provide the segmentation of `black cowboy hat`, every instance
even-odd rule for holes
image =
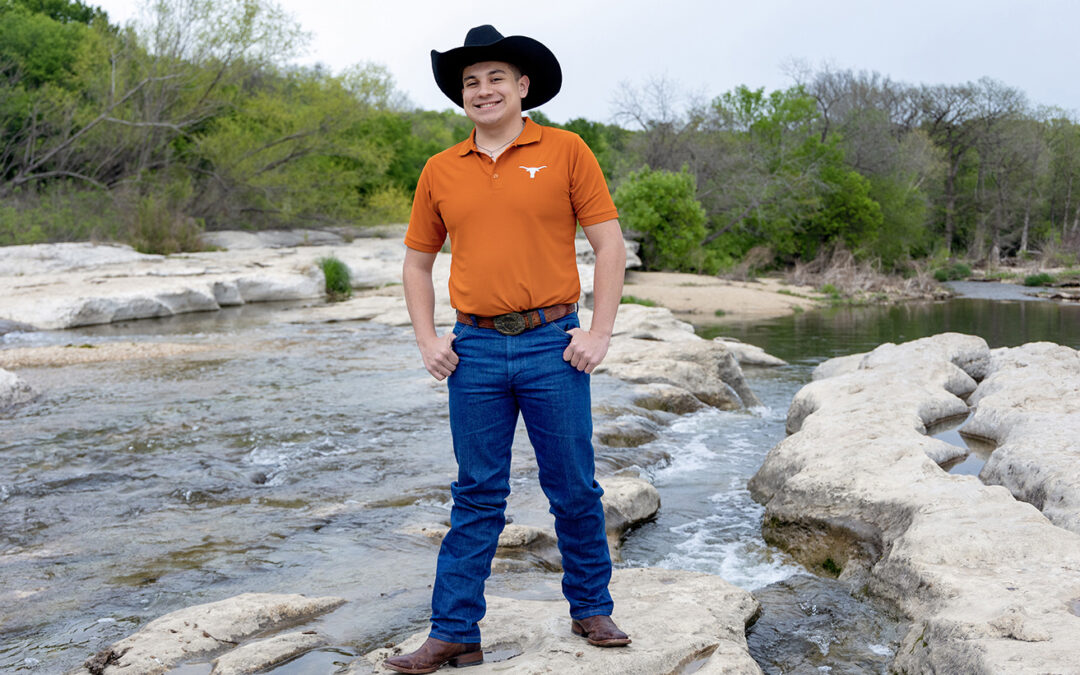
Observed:
[[[560,91],[562,78],[560,65],[552,52],[545,46],[534,39],[522,36],[503,37],[492,25],[483,25],[469,29],[463,46],[440,53],[435,50],[431,51],[432,66],[436,82],[442,92],[458,106],[463,107],[462,88],[462,72],[465,67],[483,61],[500,61],[509,63],[519,68],[523,75],[528,75],[530,81],[528,94],[522,101],[522,109],[527,110],[541,105],[552,99]]]

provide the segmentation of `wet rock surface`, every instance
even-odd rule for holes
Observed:
[[[0,413],[17,405],[33,400],[38,395],[33,387],[13,372],[0,368]]]
[[[164,673],[182,662],[202,659],[237,647],[242,641],[264,632],[299,623],[340,606],[345,600],[332,597],[308,598],[298,595],[248,593],[224,600],[190,607],[167,614],[147,624],[136,633],[115,643],[87,660],[83,668],[73,671],[72,675],[136,675]],[[265,640],[245,646],[238,656],[224,658],[224,665],[218,665],[223,673],[256,672],[287,658],[284,653],[296,654],[316,646],[311,639],[282,636],[275,640]]]
[[[744,631],[758,613],[758,605],[749,593],[711,575],[681,571],[634,568],[614,571],[610,588],[618,603],[613,618],[634,640],[627,648],[599,649],[571,633],[565,600],[522,600],[488,596],[488,614],[481,624],[486,661],[468,672],[478,675],[497,672],[536,673],[653,675],[657,673],[692,672],[707,674],[756,674],[762,672],[748,652]],[[393,672],[380,666],[387,656],[414,650],[426,639],[427,631],[415,634],[394,647],[375,650],[352,664],[347,673]]]
[[[1052,524],[1030,504],[1018,501],[1002,487],[984,485],[973,477],[945,474],[931,458],[945,454],[939,442],[924,435],[927,424],[968,411],[964,396],[983,404],[976,392],[978,379],[991,384],[996,364],[982,339],[954,334],[945,334],[899,345],[884,345],[869,353],[826,362],[793,400],[786,423],[790,435],[772,450],[749,486],[756,499],[767,506],[763,527],[766,540],[788,550],[814,571],[835,576],[889,602],[913,622],[890,667],[897,672],[1027,673],[1070,672],[1075,669],[1075,645],[1080,643],[1080,623],[1068,612],[1069,601],[1080,593],[1080,536]]]

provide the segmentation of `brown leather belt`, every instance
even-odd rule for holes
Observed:
[[[516,335],[559,319],[577,310],[577,303],[555,305],[521,312],[513,312],[492,317],[476,316],[457,311],[457,318],[460,322],[482,328],[494,329],[505,335]]]

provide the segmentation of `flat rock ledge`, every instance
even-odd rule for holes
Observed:
[[[1034,365],[1037,353],[1066,355],[1047,346],[991,351],[980,337],[944,334],[899,345],[883,345],[870,353],[832,360],[820,365],[813,381],[797,393],[786,420],[790,436],[773,448],[749,486],[755,498],[767,506],[762,529],[767,540],[790,551],[811,569],[831,574],[889,602],[913,622],[889,670],[900,673],[1076,673],[1080,638],[1080,535],[1056,526],[1033,505],[1018,500],[1003,487],[983,484],[976,477],[946,474],[937,464],[964,452],[924,434],[928,424],[969,413],[965,398],[976,403],[987,422],[981,434],[1012,441],[1006,408],[1015,403],[1015,420],[1037,420],[1041,407],[1052,407],[1041,397],[1028,402],[1004,394],[1025,359]],[[1057,450],[1080,454],[1075,432]],[[1053,415],[1068,415],[1071,408],[1054,406]],[[1046,389],[1047,398],[1070,390]],[[1049,369],[1050,358],[1038,362]]]
[[[582,638],[572,635],[565,600],[524,600],[487,596],[487,616],[481,623],[486,662],[467,671],[474,675],[508,672],[518,674],[545,673],[603,675],[655,675],[659,673],[695,672],[701,674],[756,675],[762,672],[748,652],[744,631],[758,615],[759,606],[749,593],[709,574],[651,568],[616,569],[609,588],[616,599],[615,619],[634,641],[627,648],[603,649],[590,646]],[[426,639],[426,629],[391,648],[377,649],[351,664],[346,673],[359,674],[391,672],[380,665],[390,655],[414,650]]]
[[[991,441],[997,445],[979,476],[985,483],[1005,486],[1019,499],[1033,504],[1056,525],[1080,535],[1080,381],[1080,351],[1050,343],[1034,343],[1015,348],[994,350],[991,357],[992,374],[983,381],[969,400],[977,409],[963,431]]]
[[[323,643],[321,636],[310,632],[292,633],[243,645],[239,643],[257,635],[297,624],[338,607],[345,602],[342,598],[328,597],[308,598],[301,595],[247,593],[224,600],[185,608],[165,615],[148,623],[140,630],[88,659],[82,668],[72,671],[72,675],[150,675],[167,672],[183,662],[207,660],[226,651],[215,663],[214,675],[254,673],[315,648]]]

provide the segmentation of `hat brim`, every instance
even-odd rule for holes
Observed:
[[[551,100],[561,89],[562,75],[560,66],[554,54],[540,42],[524,36],[509,36],[488,45],[463,46],[440,53],[435,50],[431,52],[432,67],[436,82],[442,92],[459,107],[464,107],[462,73],[465,67],[483,61],[501,61],[515,65],[523,75],[528,75],[530,80],[528,94],[522,100],[522,111],[535,108]]]

